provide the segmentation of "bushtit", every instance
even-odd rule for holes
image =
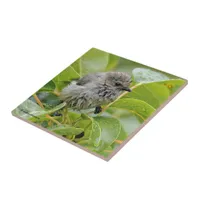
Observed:
[[[95,73],[89,74],[81,78],[76,82],[73,82],[62,90],[60,96],[62,100],[66,102],[68,108],[71,108],[76,110],[80,110],[92,108],[95,108],[94,114],[101,112],[101,105],[104,105],[114,101],[123,91],[127,91],[131,92],[129,86],[131,82],[131,76],[126,73],[122,72],[98,72],[100,73]]]

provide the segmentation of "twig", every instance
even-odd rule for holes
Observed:
[[[44,109],[44,107],[42,103],[39,98],[38,98],[36,94],[33,94],[33,96],[36,101],[39,105],[40,107]],[[54,118],[47,114],[46,117],[51,120],[58,125],[61,125],[61,123],[54,119]]]
[[[53,92],[53,94],[57,95],[55,96],[60,96],[60,93],[56,88]]]
[[[129,92],[125,92],[121,94],[117,99],[106,106],[102,109],[101,113],[98,114],[100,114],[106,110],[107,109],[113,104],[117,101],[128,93]],[[131,91],[141,85],[143,84],[141,83],[139,83],[135,85],[130,88],[131,90]]]
[[[124,142],[121,140],[115,140],[114,142],[118,144],[122,144]]]
[[[61,125],[61,123],[54,119],[54,118],[47,114],[46,117],[51,120],[58,125]]]
[[[44,109],[44,107],[42,103],[39,98],[38,98],[36,94],[33,94],[33,96],[38,104],[39,104],[40,107]]]

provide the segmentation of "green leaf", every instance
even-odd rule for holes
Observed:
[[[132,90],[132,92],[128,93],[123,97],[121,98],[133,98],[141,100],[146,102],[155,108],[157,108],[165,102],[170,96],[172,94],[180,88],[185,82],[185,80],[179,79],[172,79],[170,80],[157,82],[145,83],[139,86]]]
[[[41,102],[47,106],[47,108],[50,108],[55,106],[61,103],[61,102],[60,98],[56,95],[50,92],[46,91],[40,91],[36,93],[37,97],[39,98]],[[29,98],[36,103],[37,103],[34,97],[32,96]]]
[[[143,68],[136,68],[134,69],[133,69],[132,73],[134,77],[135,82],[152,82],[168,80],[171,79],[168,76],[161,72],[156,71],[151,69]]]
[[[172,80],[159,82],[159,84],[166,87],[169,91],[170,95],[171,95],[178,90],[181,86],[185,84],[186,81],[182,79],[176,79]]]
[[[91,122],[92,118],[91,117],[84,113],[81,113],[81,116],[83,120],[90,120]]]
[[[88,115],[88,118],[84,118],[76,123],[75,124],[74,126],[78,128],[82,128],[84,131],[84,136],[81,138],[85,140],[85,139],[89,139],[91,134],[92,124],[92,117],[91,119]],[[82,117],[82,115],[80,116]]]
[[[85,133],[83,137],[81,138],[84,140],[88,139],[88,146],[92,145],[93,146],[98,146],[100,141],[99,139],[100,137],[101,130],[97,122],[94,121],[93,118],[83,113],[81,115],[82,120],[77,123],[76,122],[76,127],[80,127],[84,129],[84,133]]]
[[[45,115],[41,116],[37,117],[39,118],[32,117],[28,119],[30,121],[36,123],[40,123],[44,121],[49,121],[50,119]],[[61,116],[53,116],[52,118],[58,121],[59,122],[61,122],[62,118]]]
[[[26,119],[28,119],[32,117],[39,118],[41,116],[48,114],[50,114],[58,110],[59,110],[65,106],[67,104],[64,102],[62,103],[50,110],[46,110],[42,108],[38,105],[32,101],[28,99],[21,104],[15,109],[12,112],[12,114],[20,117]]]
[[[133,62],[135,61],[128,60],[124,58],[121,58],[120,56],[119,61],[116,67],[115,66],[115,70],[121,72],[125,72],[131,75],[132,74],[132,70],[135,68],[143,67],[145,65],[143,65],[139,63]]]
[[[44,114],[50,114],[55,112],[65,107],[66,106],[66,102],[64,102],[60,104],[49,110],[44,111],[47,112]]]
[[[94,117],[93,120],[98,124],[97,126],[101,128],[101,133],[100,131],[99,137],[94,137],[95,139],[95,144],[98,144],[98,147],[94,148],[94,151],[99,152],[103,151],[105,149],[113,143],[118,137],[120,133],[121,129],[121,125],[119,121],[117,119],[109,117]],[[94,132],[91,134],[95,134]],[[96,142],[97,141],[99,142]]]
[[[80,58],[80,64],[82,77],[83,76],[89,73],[100,72],[101,72],[105,71],[109,61],[109,53],[93,48],[90,50]]]
[[[152,106],[145,102],[137,99],[127,98],[122,98],[124,99],[120,99],[112,104],[110,107],[112,107],[124,109],[128,110],[132,112],[143,121],[147,119],[148,117],[152,115],[152,113],[156,110]]]
[[[82,74],[81,76],[80,62],[80,58],[78,59],[73,63],[72,62],[71,66],[76,72],[76,73],[80,75],[81,78]]]
[[[79,113],[72,112],[68,112],[68,115],[71,121],[73,122],[80,118],[81,116],[81,114]]]
[[[119,136],[118,135],[117,140],[122,140],[122,141],[127,139],[128,135],[124,128],[122,126],[121,129]],[[132,130],[134,130],[133,128]],[[119,119],[119,121],[120,121],[120,120]]]
[[[94,145],[96,147],[98,147],[100,143],[101,137],[101,129],[98,123],[94,120],[92,122],[91,130],[90,143]]]
[[[121,132],[118,138],[119,140],[123,140],[127,138],[127,136],[131,134],[132,132],[140,126],[142,121],[141,121],[135,113],[129,110],[128,110],[121,108],[111,107],[107,109],[106,112],[109,113],[110,117],[113,117],[118,119],[122,126],[123,132],[121,129]]]
[[[109,58],[108,63],[106,69],[106,71],[110,71],[114,69],[117,65],[119,61],[119,56],[113,55],[114,54],[109,54]]]
[[[48,128],[48,121],[42,121],[42,123],[40,125],[44,128]]]
[[[71,135],[77,135],[83,132],[84,130],[80,128],[76,128],[69,125],[61,125],[57,126],[53,128],[49,129],[51,131],[56,133],[60,135],[66,135],[64,136]]]
[[[56,89],[60,91],[62,89],[73,80],[79,79],[80,78],[80,74],[71,66],[68,67],[55,77],[53,79],[54,84],[55,82],[56,88]]]
[[[12,112],[12,114],[20,117],[25,119],[29,119],[31,117],[36,117],[37,119],[37,116],[43,115],[47,112],[38,105],[32,101],[28,99],[28,100],[25,101],[21,104],[15,109]]]
[[[78,143],[78,144],[82,146],[87,148],[89,143],[89,140],[87,139],[82,139],[76,142]]]
[[[125,141],[127,139],[128,135],[125,131],[123,127],[122,125],[120,133],[117,139],[115,140]],[[111,144],[112,149],[114,149],[119,146],[121,145],[121,144],[114,142],[115,143]],[[133,130],[134,130],[136,129],[132,129],[131,132],[131,134]]]
[[[52,80],[50,81],[41,88],[40,89],[39,91],[52,91],[56,88],[55,84]]]
[[[158,83],[159,82],[152,82],[154,83],[143,84],[139,86],[132,90],[132,92],[128,93],[123,97],[121,98],[131,98],[138,99],[144,101],[152,106],[152,107],[157,108],[166,100],[167,100],[170,94],[169,89],[163,85]]]
[[[105,158],[108,157],[113,150],[113,146],[112,148],[113,145],[112,145],[110,146],[109,146],[102,151],[100,152],[98,152],[98,154],[104,156]]]

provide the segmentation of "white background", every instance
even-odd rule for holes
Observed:
[[[1,109],[0,120],[1,124],[0,137],[0,199],[5,200],[17,199],[24,200],[53,200],[75,199],[99,200],[106,199],[147,200],[200,199],[200,133],[199,128],[200,118],[199,95],[200,39],[199,23],[200,15],[198,1],[171,0],[147,1],[116,1],[103,0],[99,1],[68,1],[20,0],[16,1],[6,0],[0,2],[0,79]],[[91,47],[96,47],[182,77],[189,80],[189,85],[174,99],[113,158],[108,163],[81,150],[45,132],[19,120],[11,116],[11,111],[34,92]]]

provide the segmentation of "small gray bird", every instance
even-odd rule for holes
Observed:
[[[131,82],[131,76],[126,73],[122,72],[98,72],[100,73],[95,73],[89,74],[81,78],[77,81],[73,82],[62,90],[61,93],[60,98],[64,101],[66,102],[68,108],[71,108],[75,110],[79,110],[79,111],[84,109],[95,108],[94,114],[95,113],[96,114],[101,112],[101,105],[104,105],[114,101],[123,91],[127,91],[131,92],[129,86]]]

